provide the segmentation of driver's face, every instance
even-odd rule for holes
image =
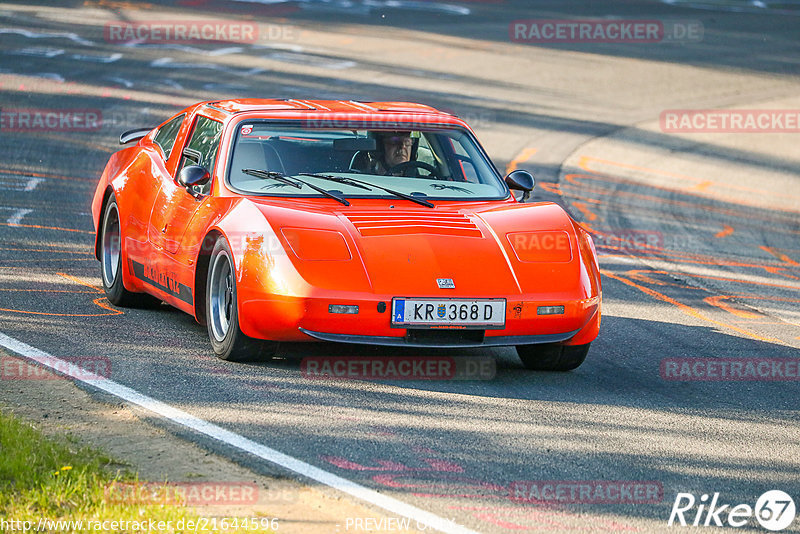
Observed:
[[[412,139],[407,136],[390,136],[383,139],[385,158],[388,167],[392,167],[410,160],[413,143]]]

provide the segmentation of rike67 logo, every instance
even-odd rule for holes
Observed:
[[[795,519],[796,509],[793,499],[785,492],[778,490],[771,490],[764,493],[757,499],[754,508],[747,504],[732,505],[720,501],[720,493],[715,492],[709,502],[709,494],[703,494],[698,500],[692,493],[678,493],[674,502],[667,526],[672,526],[676,523],[682,526],[706,527],[711,526],[721,527],[728,526],[737,528],[748,526],[753,517],[764,528],[771,531],[780,531],[790,526]]]

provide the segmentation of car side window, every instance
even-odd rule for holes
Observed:
[[[198,116],[188,143],[184,149],[178,171],[189,165],[200,165],[204,167],[213,175],[215,163],[220,141],[223,126],[222,123],[202,116]]]
[[[451,139],[451,142],[456,159],[460,166],[464,180],[471,183],[481,183],[476,169],[466,149],[458,139]]]
[[[153,138],[154,143],[160,148],[165,161],[169,159],[172,150],[179,130],[185,116],[185,114],[181,114],[168,122],[161,127]]]

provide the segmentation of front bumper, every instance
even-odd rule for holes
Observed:
[[[480,330],[448,328],[421,329],[392,327],[390,323],[391,311],[377,311],[377,304],[382,301],[387,309],[391,304],[391,297],[377,298],[373,295],[352,295],[345,297],[341,294],[306,297],[268,295],[249,294],[239,302],[240,325],[244,334],[255,338],[279,341],[318,341],[412,347],[477,347],[518,345],[560,342],[568,344],[587,343],[596,337],[599,325],[600,297],[578,300],[527,297],[522,305],[519,297],[508,299],[505,328]],[[359,305],[359,313],[351,315],[332,314],[327,310],[330,304]],[[536,315],[536,307],[547,305],[565,305],[564,315]]]

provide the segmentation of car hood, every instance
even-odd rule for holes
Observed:
[[[365,207],[357,200],[349,207],[321,209],[316,204],[299,201],[290,207],[267,201],[254,201],[280,240],[299,275],[316,291],[365,292],[385,296],[492,297],[532,293],[552,295],[553,299],[575,297],[576,280],[580,273],[580,254],[571,220],[562,208],[552,203],[439,203],[433,209],[391,202],[372,201]],[[560,231],[568,237],[572,253],[566,261],[521,261],[508,233]],[[326,239],[337,232],[342,235],[349,258],[339,257],[327,259],[316,250],[307,250],[314,244],[290,242],[296,229],[324,231]],[[451,279],[454,287],[441,288],[438,279]]]

